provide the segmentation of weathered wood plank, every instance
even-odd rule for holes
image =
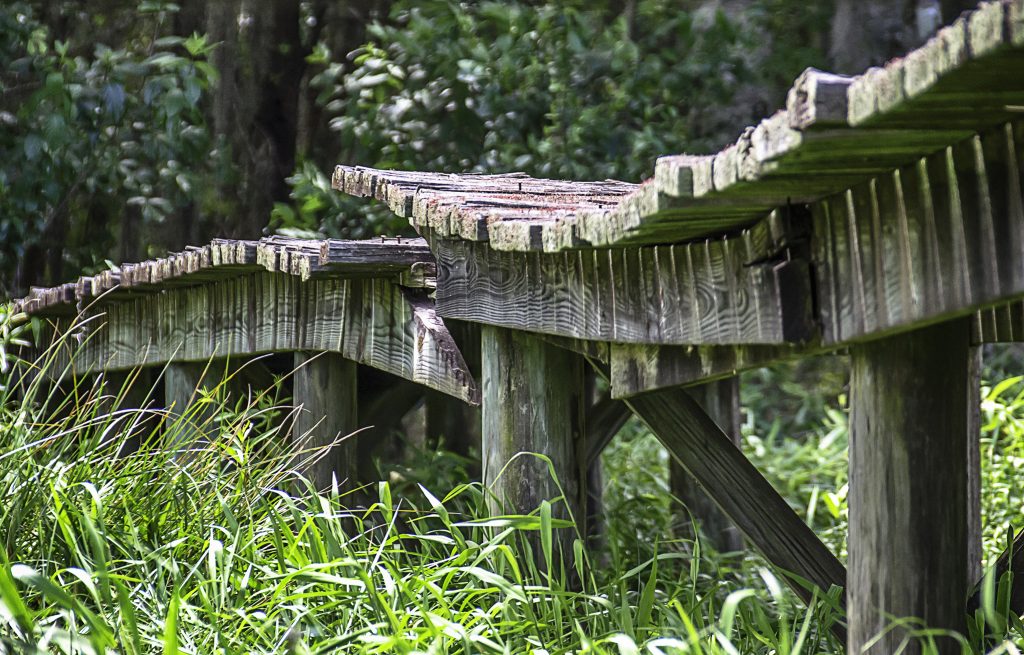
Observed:
[[[847,592],[850,653],[864,652],[879,653],[894,653],[906,635],[905,628],[896,628],[872,642],[895,619],[912,616],[931,628],[963,631],[968,569],[968,493],[967,482],[969,321],[959,319],[851,348],[852,369],[851,398],[849,577]],[[954,648],[951,640],[943,648]]]
[[[335,353],[313,353],[300,351],[295,353],[295,368],[293,374],[293,398],[295,413],[291,436],[292,466],[309,479],[317,490],[331,490],[334,480],[343,491],[358,487],[358,435],[353,435],[359,427],[357,393],[357,364]]]
[[[802,356],[809,356],[822,351],[820,345],[810,344],[803,346],[788,345],[770,346],[672,346],[645,344],[626,344],[612,343],[610,347],[610,383],[613,397],[624,398],[648,391],[675,386],[685,386],[731,376],[740,371],[761,367]]]
[[[444,317],[490,324],[581,340],[651,343],[733,343],[778,344],[787,340],[783,326],[812,324],[811,316],[785,316],[780,300],[789,285],[810,286],[807,271],[788,278],[763,271],[777,264],[770,254],[777,248],[767,233],[767,223],[752,229],[750,236],[669,247],[636,247],[596,250],[575,257],[560,253],[512,253],[496,251],[481,243],[435,239],[433,245],[438,262],[437,310]],[[794,303],[790,312],[810,313],[811,307]],[[758,244],[753,253],[746,242]]]
[[[681,389],[645,393],[630,398],[625,401],[666,447],[670,453],[693,477],[750,542],[775,566],[784,572],[794,574],[825,592],[834,586],[845,587],[847,574],[839,561],[772,487],[697,402]],[[804,600],[811,598],[811,592],[789,576],[784,576],[794,590]]]
[[[479,402],[479,390],[457,347],[423,289],[404,289],[388,280],[369,278],[346,279],[328,278],[302,282],[299,278],[279,273],[259,272],[234,276],[201,286],[169,288],[162,293],[138,295],[98,304],[85,314],[96,319],[74,362],[75,370],[123,369],[172,361],[189,362],[230,355],[252,355],[274,351],[317,350],[336,352],[352,360],[383,370],[475,404]],[[70,328],[71,319],[62,319],[57,323],[61,331]]]
[[[817,277],[816,297],[822,310],[824,343],[837,344],[869,338],[1006,303],[1024,295],[1024,268],[1015,254],[1024,250],[1024,213],[1022,209],[1020,161],[1024,148],[1019,136],[1021,124],[1008,124],[951,146],[907,166],[817,204],[814,235],[816,256],[827,258],[815,264],[824,273]]]

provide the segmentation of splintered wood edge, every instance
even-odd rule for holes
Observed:
[[[157,291],[174,286],[196,286],[259,269],[291,275],[307,280],[317,274],[345,275],[346,264],[328,256],[321,258],[321,244],[360,243],[293,239],[273,236],[259,241],[216,239],[204,246],[188,246],[185,251],[170,253],[166,257],[134,263],[125,263],[116,269],[101,272],[92,276],[82,276],[75,281],[47,288],[33,287],[26,297],[14,302],[15,308],[29,314],[75,314],[91,302],[122,290],[140,293]],[[373,239],[365,241],[374,245],[362,260],[348,263],[365,275],[367,268],[372,275],[376,260],[380,262],[379,277],[399,275],[405,267],[387,252],[391,249],[422,251],[422,257],[409,256],[409,263],[433,260],[423,239]],[[372,253],[379,248],[379,254]]]
[[[1024,0],[985,2],[936,33],[925,45],[900,58],[852,77],[807,68],[796,80],[787,95],[786,109],[745,130],[738,140],[712,155],[671,155],[657,159],[651,189],[642,187],[620,198],[617,206],[599,210],[581,207],[571,214],[550,219],[503,221],[499,212],[493,216],[461,207],[456,194],[442,200],[440,192],[423,195],[390,182],[388,171],[338,166],[333,174],[333,187],[351,195],[377,198],[419,230],[429,230],[444,238],[491,242],[495,249],[506,251],[555,251],[615,244],[643,231],[649,220],[656,220],[669,208],[681,217],[687,215],[687,201],[716,200],[739,205],[750,196],[752,216],[787,202],[794,193],[785,184],[775,185],[771,177],[781,161],[799,154],[808,132],[833,130],[840,139],[846,130],[884,118],[927,91],[939,80],[974,59],[1024,44]],[[842,174],[836,174],[832,193],[847,182]],[[704,237],[714,235],[715,227],[701,228]],[[831,138],[827,132],[818,138],[819,147]],[[722,229],[732,229],[734,221],[724,221]],[[663,200],[675,198],[685,201],[674,205]]]

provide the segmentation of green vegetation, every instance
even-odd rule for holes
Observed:
[[[579,542],[570,558],[550,551],[552,531],[564,529],[546,504],[529,516],[489,516],[480,484],[450,479],[461,467],[405,461],[403,471],[417,470],[422,479],[368,489],[375,502],[358,508],[336,490],[319,494],[289,468],[280,428],[288,409],[272,395],[231,399],[227,379],[184,414],[118,408],[122,392],[54,369],[53,350],[31,365],[59,376],[59,393],[16,376],[27,368],[6,355],[0,422],[0,491],[5,498],[0,517],[0,653],[316,653],[329,651],[379,653],[831,653],[842,649],[826,627],[841,618],[832,597],[805,609],[753,553],[716,553],[697,543],[673,538],[678,513],[666,491],[666,455],[648,432],[631,423],[604,455],[608,525],[603,546],[586,551]],[[808,432],[783,441],[787,421],[777,416],[769,428],[753,417],[746,428],[745,448],[760,467],[831,544],[840,549],[844,538],[846,420],[842,409],[802,418]],[[1024,498],[1012,479],[1021,460],[1024,390],[1017,377],[990,389],[985,400],[986,495],[987,555],[996,553]],[[975,652],[983,651],[981,633],[1007,640],[991,653],[1015,653],[1024,632],[997,612],[1001,598],[995,592],[976,620]],[[198,420],[214,422],[215,439],[198,445],[185,439]],[[4,315],[4,344],[25,337],[26,325]]]

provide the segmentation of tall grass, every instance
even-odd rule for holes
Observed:
[[[607,453],[609,522],[606,550],[587,554],[576,541],[574,559],[549,551],[560,526],[547,503],[526,516],[488,516],[485,490],[476,482],[450,480],[455,466],[437,466],[438,453],[423,454],[429,463],[404,462],[405,481],[396,487],[382,481],[372,489],[373,503],[356,508],[340,487],[319,493],[294,470],[281,428],[289,411],[287,403],[268,396],[232,397],[228,380],[201,394],[196,405],[185,412],[120,407],[127,390],[53,369],[52,354],[45,354],[29,366],[60,380],[55,387],[45,375],[5,376],[0,405],[0,653],[630,653],[785,654],[842,652],[842,645],[823,627],[842,619],[827,602],[802,607],[756,555],[713,553],[698,543],[672,539],[671,506],[657,468],[665,456],[648,435],[635,427]],[[205,441],[189,441],[198,421],[205,421]],[[429,472],[443,471],[445,488],[435,487]],[[802,458],[829,451],[808,446]],[[1014,652],[1009,641],[992,652]],[[414,471],[423,476],[420,485],[408,479]],[[775,446],[763,448],[761,465]]]

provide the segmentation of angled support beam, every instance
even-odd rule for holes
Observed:
[[[778,245],[791,230],[778,225],[779,220],[765,220],[735,237],[671,246],[631,246],[552,253],[499,251],[482,242],[432,239],[438,267],[437,312],[444,317],[490,324],[570,339],[629,343],[706,344],[781,344],[809,339],[814,331],[813,316],[806,305],[796,301],[811,284],[806,262],[776,262],[786,247]]]
[[[705,540],[710,542],[714,549],[723,552],[741,550],[743,543],[741,534],[703,489],[697,480],[684,469],[677,460],[671,459],[670,464],[670,491],[683,503],[676,506],[676,523],[686,538],[693,539],[692,525],[695,520]],[[740,428],[739,377],[733,377],[707,383],[688,389],[689,393],[736,447],[740,447]]]
[[[681,389],[669,389],[630,397],[626,402],[662,443],[752,544],[777,568],[795,575],[826,592],[833,586],[844,587],[846,583],[845,568],[794,511],[693,398]],[[786,580],[802,599],[810,600],[812,593],[793,578],[786,576]],[[830,626],[834,632],[842,633],[841,626]]]
[[[334,353],[318,353],[296,352],[293,391],[296,414],[292,431],[293,466],[306,475],[318,490],[331,489],[333,477],[343,489],[353,489],[359,479],[357,437],[347,437],[358,429],[357,414],[357,364]],[[326,452],[316,452],[326,447]]]
[[[992,573],[997,584],[1006,573],[1013,573],[1013,585],[1010,592],[1009,605],[1010,611],[1018,617],[1024,616],[1024,531],[1018,533],[1011,544],[1000,555],[992,566]],[[980,576],[976,583],[971,586],[971,594],[967,603],[967,610],[970,614],[981,607],[983,591],[984,578]]]
[[[610,397],[605,396],[598,399],[587,412],[586,428],[584,440],[585,463],[588,467],[598,460],[603,451],[618,433],[632,415],[632,411],[621,401]]]
[[[851,348],[852,371],[851,394],[849,573],[848,593],[849,653],[861,653],[871,643],[870,653],[894,653],[907,635],[905,628],[893,628],[874,641],[894,620],[910,616],[931,628],[963,631],[968,569],[968,437],[969,319],[959,319]],[[939,648],[955,648],[951,640]]]

